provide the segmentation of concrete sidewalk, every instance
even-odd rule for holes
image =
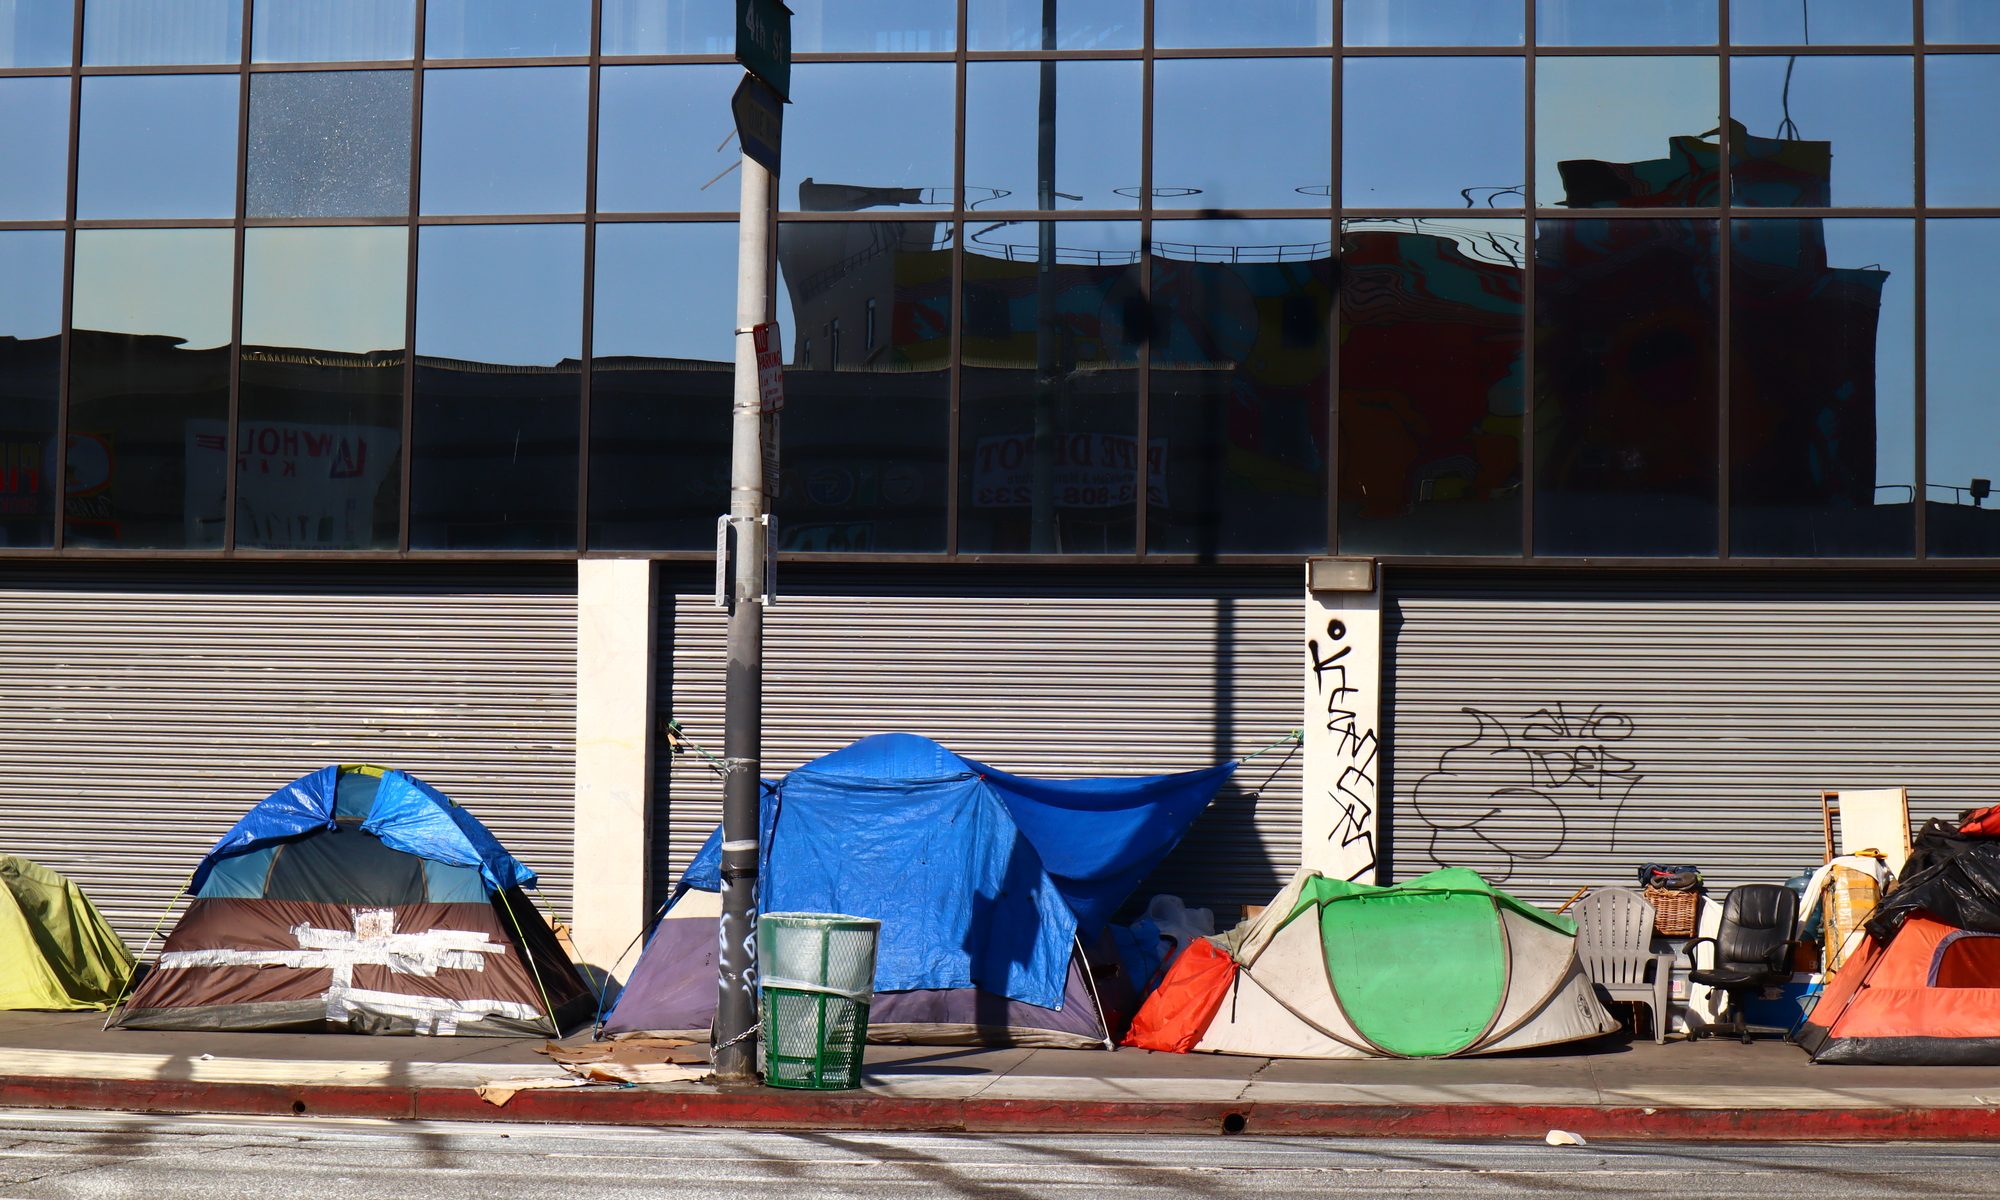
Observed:
[[[1551,1127],[1599,1137],[1712,1138],[2000,1138],[2000,1068],[1812,1067],[1797,1048],[1776,1041],[1671,1043],[1603,1041],[1564,1053],[1429,1061],[1324,1062],[1157,1053],[871,1046],[862,1089],[830,1093],[720,1088],[697,1082],[519,1091],[503,1108],[479,1099],[476,1088],[495,1081],[562,1077],[565,1072],[536,1050],[541,1039],[512,1040],[288,1034],[102,1032],[102,1015],[0,1013],[0,1106],[162,1111],[788,1128],[1315,1133],[1453,1137],[1540,1136]]]

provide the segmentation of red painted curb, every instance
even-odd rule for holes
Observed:
[[[471,1089],[318,1086],[0,1077],[0,1107],[152,1112],[734,1128],[968,1132],[1227,1133],[1438,1139],[1539,1138],[1552,1127],[1606,1140],[2000,1140],[2000,1109],[1823,1109],[1458,1105],[1411,1106],[897,1098],[867,1093],[807,1093],[758,1088],[650,1087],[523,1091],[502,1108],[480,1100]]]

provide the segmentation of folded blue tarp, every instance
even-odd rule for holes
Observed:
[[[1142,877],[1167,855],[1234,769],[1235,763],[1179,775],[1074,781],[1040,780],[1011,775],[960,757],[931,740],[903,733],[870,737],[797,769],[762,791],[760,905],[764,911],[838,912],[881,919],[876,986],[879,991],[974,987],[1048,1008],[1060,1008],[1073,938],[1094,936]],[[683,886],[718,890],[720,830],[714,832],[683,876]]]

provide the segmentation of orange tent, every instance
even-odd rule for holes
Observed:
[[[1917,910],[1885,944],[1871,934],[1835,974],[1794,1038],[1816,1062],[1931,1065],[2000,1063],[2000,934],[1958,928]]]

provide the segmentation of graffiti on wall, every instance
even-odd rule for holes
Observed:
[[[1375,813],[1379,741],[1374,726],[1375,698],[1367,693],[1372,688],[1374,671],[1351,670],[1358,664],[1351,660],[1357,645],[1346,622],[1338,617],[1329,618],[1321,636],[1308,637],[1306,647],[1316,706],[1310,719],[1323,724],[1324,736],[1318,739],[1331,763],[1320,778],[1334,781],[1326,790],[1333,818],[1325,839],[1329,844],[1317,859],[1337,864],[1337,873],[1346,879],[1373,881],[1376,872]]]
[[[1624,807],[1644,776],[1619,747],[1634,735],[1633,718],[1597,705],[1580,711],[1558,703],[1514,720],[1470,706],[1460,710],[1474,725],[1471,738],[1442,752],[1435,768],[1415,783],[1410,804],[1428,837],[1424,852],[1432,865],[1472,867],[1494,883],[1507,883],[1525,864],[1546,860],[1564,851],[1574,827],[1605,831],[1609,852],[1615,852]]]

